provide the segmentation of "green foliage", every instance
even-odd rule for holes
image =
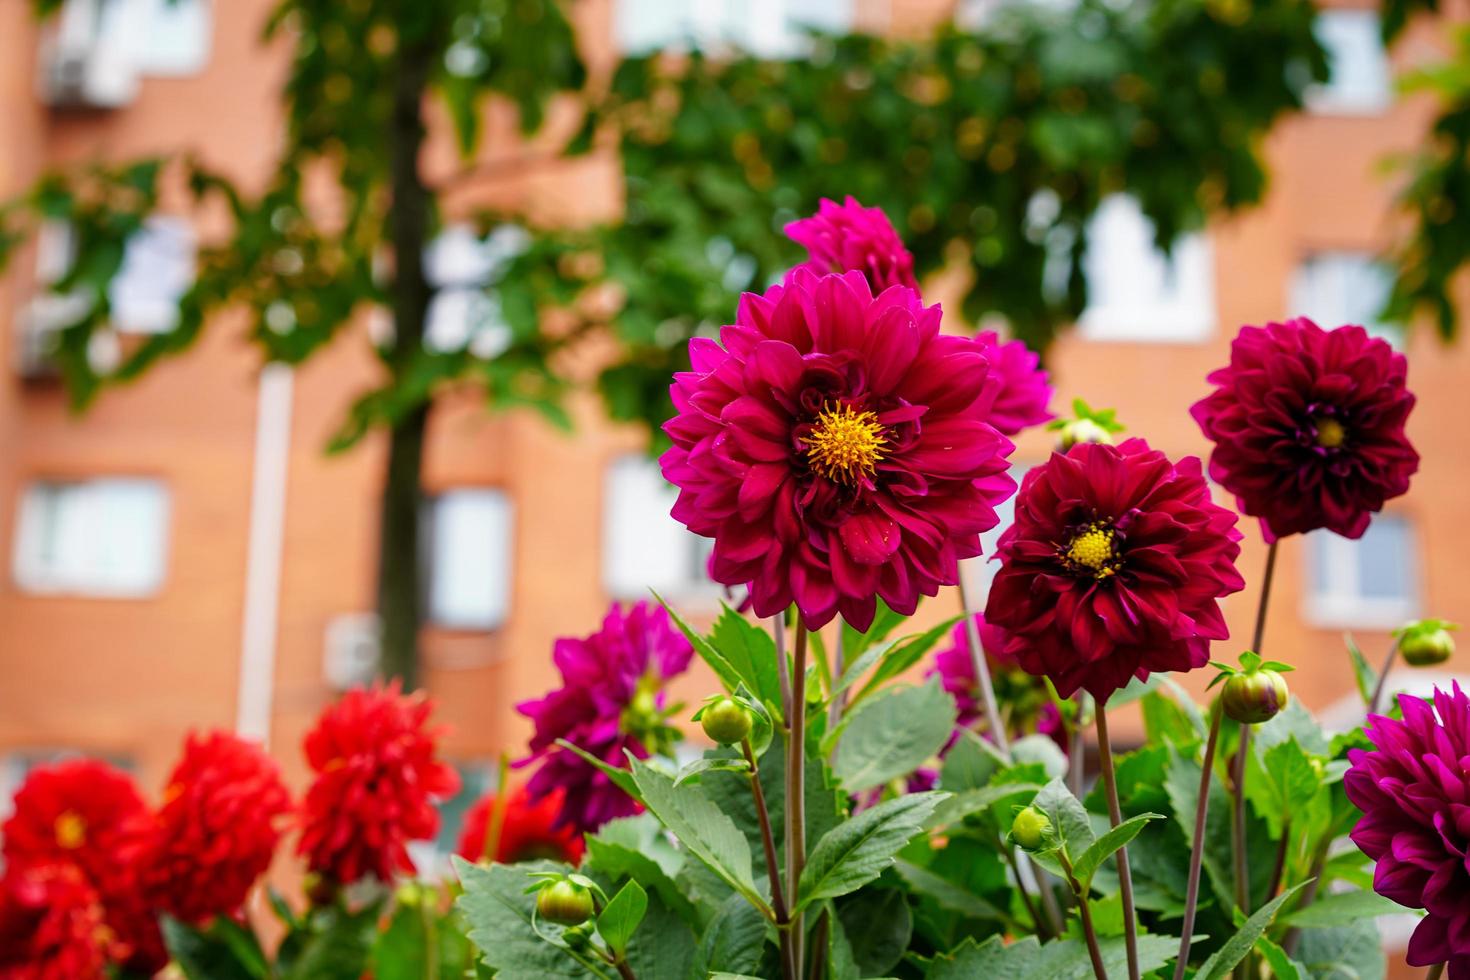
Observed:
[[[923,685],[885,690],[859,706],[843,723],[836,735],[836,746],[833,769],[840,783],[851,793],[875,787],[912,772],[939,751],[953,730],[956,714],[955,704],[935,676]]]
[[[870,808],[834,828],[821,838],[811,852],[801,876],[797,908],[853,892],[876,877],[893,862],[895,854],[920,832],[926,819],[944,796],[939,793],[919,793],[901,796]]]
[[[164,941],[176,964],[188,980],[263,980],[270,975],[270,967],[256,937],[237,923],[222,917],[216,919],[205,928],[198,928],[165,915],[161,924]]]
[[[1308,884],[1303,882],[1273,899],[1250,916],[1233,937],[1204,963],[1196,974],[1197,980],[1221,980],[1231,972],[1238,963],[1246,957],[1274,919],[1277,911]]]

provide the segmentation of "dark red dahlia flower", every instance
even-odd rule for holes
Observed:
[[[1002,653],[1031,674],[1048,677],[1064,698],[1083,688],[1101,703],[1133,677],[1146,678],[1151,672],[1192,670],[1207,663],[1209,641],[1229,636],[1217,599],[1244,586],[1233,564],[1239,552],[1235,514],[1212,503],[1199,460],[1189,456],[1174,464],[1139,438],[1117,445],[1079,444],[1027,473],[1017,498],[1015,523],[1003,534],[997,549],[1002,565],[993,583],[985,614],[987,621],[1012,634]]]
[[[1456,683],[1450,693],[1436,688],[1432,704],[1413,696],[1400,696],[1403,721],[1372,715],[1365,731],[1377,750],[1349,750],[1350,769],[1344,776],[1344,791],[1363,814],[1350,836],[1366,855],[1376,861],[1374,891],[1402,905],[1427,911],[1410,940],[1407,957],[1409,965],[1426,966],[1448,962],[1451,980],[1470,980],[1470,699]]]
[[[0,883],[0,980],[103,980],[107,975],[111,940],[100,899],[79,868],[72,864],[11,865]]]
[[[839,613],[857,630],[869,628],[879,596],[898,613],[912,614],[920,597],[957,582],[959,560],[980,554],[979,533],[998,524],[995,507],[1015,490],[1005,460],[1013,445],[988,422],[995,392],[989,385],[985,347],[974,340],[940,333],[940,308],[923,306],[915,291],[895,286],[873,298],[865,278],[852,272],[818,278],[798,269],[787,285],[743,297],[735,325],[723,327],[720,342],[700,337],[689,344],[693,371],[676,375],[672,395],[678,414],[664,426],[674,445],[661,458],[664,475],[681,491],[672,514],[696,533],[716,539],[709,570],[721,584],[749,586],[755,614],[772,617],[795,603],[807,628],[818,629]]]
[[[257,745],[221,731],[205,736],[192,735],[186,740],[183,757],[172,773],[141,863],[144,888],[154,906],[184,921],[203,924],[217,915],[232,915],[242,907],[254,882],[268,869],[283,829],[282,818],[290,811],[290,799],[275,761]]]
[[[349,884],[369,875],[388,883],[398,871],[414,872],[406,847],[408,841],[430,839],[437,833],[440,819],[435,802],[456,792],[460,783],[456,771],[437,756],[440,731],[426,727],[433,704],[421,693],[402,695],[397,682],[349,692],[325,711],[303,742],[307,759],[315,777],[303,802],[298,853],[306,857],[309,869],[335,885]]]
[[[1231,346],[1231,363],[1208,376],[1217,389],[1190,409],[1206,436],[1216,443],[1209,464],[1210,477],[1236,496],[1241,512],[1260,519],[1267,540],[1324,528],[1351,538],[1360,537],[1387,500],[1405,493],[1420,459],[1405,435],[1405,423],[1416,397],[1406,389],[1407,360],[1383,340],[1370,337],[1361,326],[1343,326],[1327,332],[1306,318],[1243,328]]]
[[[897,284],[917,289],[913,259],[887,217],[880,208],[866,208],[849,195],[842,205],[824,198],[816,215],[785,225],[785,233],[793,241],[807,249],[810,259],[787,274],[788,283],[797,268],[819,275],[856,271],[865,276],[875,293]]]
[[[529,746],[531,755],[519,764],[541,763],[526,787],[533,801],[564,792],[565,796],[557,824],[583,832],[593,832],[609,820],[637,812],[638,805],[600,771],[573,752],[554,744],[561,738],[606,763],[620,767],[627,765],[626,750],[643,759],[667,744],[674,734],[666,723],[663,688],[667,680],[685,671],[694,652],[686,638],[672,627],[665,609],[642,601],[624,611],[615,603],[609,610],[599,631],[583,638],[558,638],[552,655],[564,684],[541,699],[519,703],[517,710],[532,720],[535,730]]]
[[[13,814],[0,829],[6,865],[17,866],[69,864],[75,866],[103,904],[107,926],[115,940],[108,948],[117,963],[150,975],[167,962],[155,915],[147,907],[138,880],[139,859],[152,817],[130,776],[105,763],[89,759],[76,759],[33,769],[15,795]]]
[[[547,859],[578,865],[584,853],[583,837],[573,828],[559,824],[564,798],[562,791],[555,791],[539,800],[533,800],[524,785],[512,793],[506,805],[493,860],[502,863]],[[481,798],[467,812],[456,852],[469,861],[477,861],[486,857],[496,795],[490,794]]]
[[[1055,417],[1048,407],[1053,393],[1046,371],[1040,368],[1040,356],[1019,340],[1001,341],[996,330],[980,331],[975,338],[985,349],[990,365],[987,383],[996,389],[989,421],[1001,433],[1008,436],[1014,435],[1026,428],[1046,422]]]

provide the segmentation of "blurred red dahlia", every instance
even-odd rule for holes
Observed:
[[[1344,777],[1344,791],[1363,814],[1350,836],[1360,849],[1376,862],[1374,891],[1402,905],[1427,910],[1408,943],[1407,962],[1417,967],[1449,962],[1449,980],[1470,980],[1470,764],[1470,700],[1456,682],[1451,692],[1435,689],[1433,704],[1412,696],[1401,696],[1402,722],[1381,715],[1371,715],[1366,732],[1377,751],[1349,750],[1351,767]]]
[[[502,863],[547,859],[578,865],[585,850],[582,835],[572,827],[558,825],[565,795],[559,789],[538,800],[534,800],[523,785],[513,792],[506,804],[498,841],[492,860]],[[467,812],[456,852],[467,860],[477,861],[486,857],[492,816],[497,797],[492,793],[481,798]]]
[[[1083,688],[1101,703],[1133,677],[1144,678],[1156,671],[1188,671],[1207,663],[1209,641],[1229,636],[1217,599],[1244,586],[1233,564],[1239,552],[1235,514],[1212,503],[1199,460],[1188,456],[1175,465],[1140,438],[1117,445],[1079,444],[1027,473],[1017,498],[1015,523],[1003,534],[997,549],[1002,565],[992,585],[985,620],[1011,633],[1003,652],[1031,674],[1049,677],[1064,698]]]
[[[816,630],[838,614],[860,631],[871,625],[878,596],[900,614],[912,614],[920,597],[957,582],[959,560],[980,554],[979,533],[998,523],[995,507],[1015,490],[1005,460],[1013,445],[988,422],[995,392],[987,385],[988,363],[983,345],[969,338],[940,334],[940,307],[924,307],[914,290],[895,286],[874,297],[864,276],[852,272],[820,278],[798,269],[785,285],[743,297],[735,324],[722,328],[720,342],[699,337],[689,343],[693,371],[677,374],[671,391],[678,414],[664,426],[674,444],[661,459],[664,476],[681,491],[672,514],[696,533],[715,539],[709,572],[725,585],[749,584],[755,614],[772,617],[795,602],[806,627]]]
[[[303,803],[298,853],[307,858],[308,868],[336,886],[349,884],[369,875],[389,883],[397,871],[413,872],[414,866],[405,847],[409,841],[433,838],[440,823],[435,801],[454,794],[459,784],[457,772],[436,755],[441,732],[426,727],[433,704],[421,693],[404,695],[397,682],[351,691],[325,710],[303,742],[307,758],[315,776]]]
[[[203,923],[218,915],[231,915],[242,907],[253,884],[267,870],[282,832],[282,818],[290,809],[290,799],[275,761],[257,745],[222,732],[188,736],[182,758],[171,775],[142,861],[144,889],[156,907],[186,922]]]
[[[98,895],[75,864],[11,866],[0,883],[0,980],[101,980],[106,977],[112,940]]]
[[[1351,538],[1360,537],[1387,500],[1405,493],[1420,459],[1405,435],[1405,422],[1416,400],[1406,387],[1407,360],[1383,340],[1370,337],[1360,325],[1324,330],[1304,317],[1285,322],[1243,327],[1232,345],[1230,364],[1208,375],[1217,389],[1190,409],[1206,436],[1216,443],[1209,464],[1210,477],[1236,496],[1241,512],[1260,519],[1267,541],[1323,528]]]
[[[73,865],[102,902],[107,926],[114,939],[108,948],[116,963],[150,976],[167,962],[155,915],[147,908],[138,879],[139,859],[152,818],[131,777],[104,762],[88,759],[75,759],[33,769],[15,796],[13,814],[0,829],[6,866]]]
[[[788,238],[807,249],[810,258],[787,274],[787,283],[798,268],[819,275],[857,271],[864,275],[875,293],[897,284],[917,290],[913,258],[883,211],[877,207],[866,208],[849,195],[842,204],[823,198],[815,215],[787,224],[784,230]]]

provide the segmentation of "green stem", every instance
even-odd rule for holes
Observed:
[[[772,905],[776,921],[783,970],[788,980],[799,980],[792,972],[788,907],[786,905],[768,808],[763,788],[760,782],[757,761],[748,738],[742,741],[742,749],[749,768],[750,782],[762,838],[762,843],[770,884]]]
[[[1080,913],[1082,927],[1095,975],[1098,980],[1108,980],[1108,975],[1102,958],[1096,930],[1093,921],[1088,897],[1073,873],[1072,867],[1064,850],[1059,850],[1056,854],[1066,875],[1066,880],[1076,899]]]
[[[1222,722],[1223,713],[1218,702],[1212,711],[1211,725],[1205,749],[1196,811],[1181,941],[1173,980],[1183,980],[1188,962],[1201,882],[1202,860],[1207,824],[1208,805],[1213,777],[1214,760]]]
[[[1391,645],[1380,672],[1367,707],[1367,713],[1371,715],[1379,713],[1383,697],[1386,691],[1386,683],[1399,651],[1399,642],[1396,637]]]
[[[496,859],[499,852],[499,844],[502,837],[504,822],[508,807],[508,781],[509,763],[508,756],[502,752],[498,762],[496,788],[482,854],[484,859],[493,863]]]
[[[1244,915],[1250,915],[1249,874],[1249,862],[1246,850],[1247,838],[1247,818],[1245,785],[1249,756],[1251,726],[1243,723],[1233,771],[1233,805],[1232,838],[1235,898],[1238,906]],[[1269,546],[1253,634],[1252,651],[1259,656],[1263,645],[1264,633],[1280,542],[1272,541]],[[1249,973],[1250,954],[1235,969],[1236,980],[1245,980]]]
[[[805,744],[807,629],[798,616],[795,634],[791,683],[791,699],[788,723],[789,728],[785,807],[786,823],[788,830],[787,871],[787,903],[792,912],[792,931],[793,959],[797,977],[802,976],[804,960],[804,937],[801,914],[797,911],[799,896],[799,881],[806,857],[804,794],[805,778]]]
[[[1425,975],[1425,980],[1440,980],[1446,968],[1447,964],[1442,962],[1429,967]]]
[[[1014,849],[1008,848],[1001,844],[999,846],[1007,861],[1015,878],[1017,888],[1028,914],[1032,921],[1034,930],[1042,940],[1050,939],[1050,932],[1045,922],[1041,918],[1022,877],[1020,866]],[[1038,891],[1046,886],[1038,882]]]
[[[1278,845],[1277,852],[1266,896],[1268,900],[1272,899],[1277,895],[1283,880],[1289,848],[1291,824],[1289,815],[1283,817],[1281,836]]]
[[[1137,946],[1137,925],[1127,845],[1117,851],[1116,856],[1125,931],[1125,939],[1130,980],[1139,980],[1140,976]],[[1101,772],[1112,826],[1116,827],[1123,823],[1116,782],[1116,775],[1106,717],[1106,704],[1099,702],[1095,711],[1099,748]]]

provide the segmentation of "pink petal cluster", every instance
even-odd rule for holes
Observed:
[[[913,259],[887,217],[880,208],[866,208],[849,195],[842,204],[823,198],[815,215],[787,224],[784,230],[789,238],[807,249],[810,259],[788,273],[787,282],[798,268],[820,275],[853,271],[862,272],[875,293],[897,284],[917,289]]]
[[[666,609],[641,601],[625,611],[616,604],[608,611],[600,630],[586,637],[562,637],[555,642],[553,657],[564,684],[541,699],[522,702],[516,709],[535,724],[528,757],[522,764],[540,760],[541,765],[526,787],[531,798],[536,801],[558,792],[566,792],[557,826],[571,826],[582,832],[593,832],[609,820],[637,812],[637,804],[610,781],[607,776],[573,752],[555,744],[561,738],[611,766],[624,767],[627,763],[625,749],[641,759],[650,755],[634,722],[655,717],[662,706],[664,682],[686,670],[694,651],[685,637],[671,626]]]
[[[1470,699],[1456,682],[1451,691],[1435,690],[1432,703],[1407,695],[1400,698],[1403,720],[1371,715],[1366,732],[1377,751],[1354,749],[1349,752],[1351,767],[1344,777],[1344,791],[1364,814],[1350,835],[1359,848],[1376,862],[1374,891],[1404,906],[1427,910],[1411,938],[1406,959],[1411,966],[1427,966],[1448,962],[1450,980],[1470,980]]]
[[[1207,664],[1209,642],[1229,636],[1217,600],[1245,584],[1233,565],[1239,553],[1235,514],[1212,503],[1199,459],[1187,457],[1174,464],[1139,438],[1116,445],[1081,443],[1027,473],[1017,497],[1015,521],[997,545],[1002,566],[992,585],[985,619],[1011,634],[1002,652],[1029,673],[1049,678],[1064,698],[1083,688],[1101,703],[1131,679],[1159,671],[1187,671]]]
[[[1370,337],[1361,325],[1325,330],[1303,317],[1285,322],[1243,327],[1232,345],[1230,364],[1208,375],[1217,389],[1192,407],[1191,413],[1214,445],[1209,467],[1210,477],[1235,495],[1241,512],[1260,519],[1267,541],[1323,528],[1351,538],[1360,537],[1387,500],[1405,493],[1420,460],[1405,434],[1405,424],[1416,398],[1406,387],[1407,361],[1384,340]]]
[[[996,330],[978,332],[975,339],[985,348],[990,364],[988,383],[996,389],[990,421],[1003,435],[1014,435],[1026,428],[1046,422],[1055,417],[1048,407],[1054,393],[1046,371],[1040,368],[1040,356],[1019,340],[1002,342]]]
[[[735,324],[722,328],[719,341],[699,337],[690,342],[691,371],[677,374],[671,392],[678,413],[664,427],[674,444],[660,460],[665,477],[680,490],[672,515],[697,533],[714,539],[711,576],[725,585],[748,585],[755,615],[773,616],[795,603],[807,628],[818,629],[839,613],[858,630],[870,626],[879,597],[900,614],[912,614],[920,597],[957,582],[959,560],[980,554],[979,533],[998,524],[995,507],[1014,491],[1006,458],[1014,446],[989,423],[995,390],[986,384],[990,366],[983,345],[969,338],[940,334],[940,307],[925,307],[914,290],[895,286],[874,297],[864,276],[853,272],[819,277],[798,269],[786,285],[743,297]]]

